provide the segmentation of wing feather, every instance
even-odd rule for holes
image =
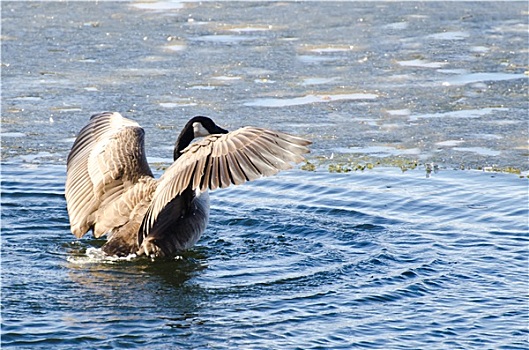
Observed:
[[[238,160],[240,167],[244,174],[246,179],[249,181],[255,180],[261,176],[261,174],[258,169],[252,162],[249,158],[247,153],[242,152],[238,152],[236,155],[236,159]]]
[[[205,160],[204,172],[202,176],[200,189],[202,192],[206,191],[209,186],[209,184],[211,173],[211,161],[212,157],[206,157]]]
[[[123,117],[118,113],[106,113],[93,115],[89,123],[81,130],[68,156],[67,163],[67,178],[65,188],[65,194],[72,233],[80,238],[92,227],[96,238],[114,228],[113,221],[118,222],[123,221],[118,218],[105,218],[105,208],[108,208],[143,177],[153,177],[147,162],[144,149],[144,130],[135,122]],[[124,215],[130,214],[124,208],[130,208],[134,204],[126,203],[117,206],[119,214]]]
[[[233,184],[238,185],[248,181],[248,180],[244,173],[240,167],[239,163],[235,155],[229,152],[226,156],[229,165],[231,178]]]
[[[219,164],[218,171],[219,187],[222,188],[228,187],[231,183],[231,180],[229,172],[229,166],[227,162],[226,155],[221,155],[221,156],[217,158]]]
[[[156,221],[158,216],[166,205],[190,187],[194,190],[204,191],[227,187],[233,184],[238,185],[265,176],[273,175],[282,170],[291,168],[291,163],[299,163],[304,159],[302,155],[309,152],[308,146],[311,142],[305,139],[287,134],[266,129],[251,127],[244,127],[228,134],[212,135],[192,144],[182,151],[182,155],[167,169],[160,179],[142,224],[143,236],[145,237]]]
[[[212,154],[211,162],[212,162],[210,178],[209,188],[213,190],[218,188],[219,186],[219,156],[213,156]]]

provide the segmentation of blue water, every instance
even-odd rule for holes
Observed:
[[[513,175],[470,171],[440,171],[428,177],[420,170],[404,172],[393,168],[341,174],[295,170],[241,186],[213,192],[210,225],[197,246],[174,261],[118,260],[103,259],[96,250],[104,241],[89,237],[76,241],[69,231],[63,188],[65,169],[63,165],[13,162],[2,165],[2,346],[6,348],[146,348],[153,349],[178,348],[327,349],[372,348],[386,349],[465,348],[526,349],[528,345],[528,285],[527,180]]]

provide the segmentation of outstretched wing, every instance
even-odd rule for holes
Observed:
[[[237,185],[265,176],[273,175],[282,170],[292,168],[291,162],[298,163],[304,160],[302,154],[310,152],[307,147],[311,142],[304,139],[283,133],[261,128],[251,127],[245,127],[226,134],[211,135],[198,142],[192,144],[185,149],[182,154],[166,171],[160,179],[151,204],[144,218],[140,234],[145,237],[156,221],[158,216],[165,206],[188,188],[203,192],[209,189],[225,188],[232,184]]]
[[[72,233],[79,238],[83,236],[92,227],[96,238],[117,226],[122,225],[128,221],[135,197],[140,198],[145,195],[143,188],[133,188],[141,180],[142,184],[153,176],[146,159],[144,148],[144,130],[134,121],[124,118],[118,113],[111,113],[108,112],[92,116],[89,122],[80,132],[72,148],[67,160],[67,177],[65,189],[65,194]],[[120,198],[129,202],[117,203]]]

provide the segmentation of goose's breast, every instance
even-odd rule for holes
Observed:
[[[191,248],[200,238],[202,234],[206,229],[209,218],[210,206],[209,194],[207,191],[199,194],[198,190],[191,204],[191,209],[185,217],[180,222],[180,226],[179,230],[183,236],[188,238],[184,248],[185,249]]]

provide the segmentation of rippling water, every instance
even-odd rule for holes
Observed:
[[[2,174],[2,346],[20,348],[80,346],[97,349],[121,347],[159,349],[169,346],[188,348],[408,348],[528,348],[527,307],[527,180],[515,176],[471,171],[441,171],[427,178],[422,171],[401,172],[392,168],[344,174],[292,171],[270,178],[212,193],[212,213],[209,227],[199,245],[176,260],[166,261],[102,259],[97,249],[104,241],[90,238],[75,240],[69,230],[63,195],[64,166],[21,163],[3,163]]]

